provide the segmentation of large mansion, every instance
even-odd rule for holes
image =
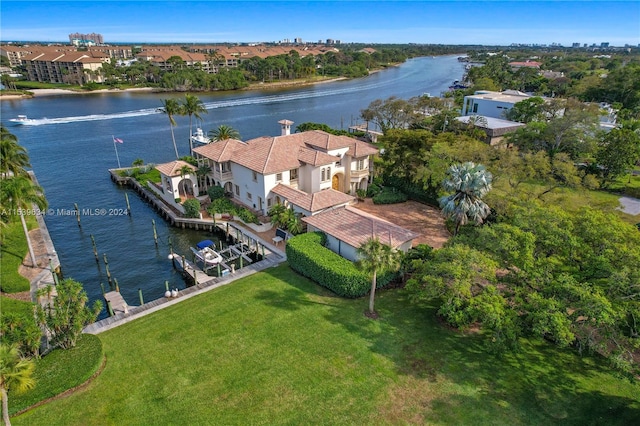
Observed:
[[[223,187],[235,200],[264,216],[272,206],[279,203],[289,204],[297,211],[310,216],[329,208],[347,204],[352,201],[357,189],[367,189],[372,164],[371,156],[379,152],[374,145],[346,136],[338,136],[317,130],[290,134],[292,121],[280,120],[282,131],[280,136],[265,136],[245,141],[230,139],[208,143],[193,150],[199,166],[208,166],[210,171],[202,182],[205,188],[214,185]]]

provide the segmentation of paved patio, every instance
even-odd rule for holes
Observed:
[[[371,199],[368,198],[363,201],[359,201],[354,207],[379,217],[421,235],[414,241],[413,245],[422,244],[427,244],[432,247],[440,249],[451,236],[445,226],[445,221],[441,214],[439,209],[419,203],[415,201],[409,201],[398,204],[377,205],[373,203]]]

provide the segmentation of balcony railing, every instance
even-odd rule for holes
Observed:
[[[232,172],[230,171],[221,172],[218,170],[213,170],[212,172],[214,179],[216,179],[219,181],[223,181],[227,180],[232,179]]]
[[[369,169],[365,169],[357,170],[352,169],[350,172],[351,176],[354,177],[361,177],[365,176],[369,174]]]

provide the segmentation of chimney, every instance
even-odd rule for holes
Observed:
[[[281,120],[278,122],[281,126],[281,136],[291,135],[291,126],[293,122],[289,120]]]

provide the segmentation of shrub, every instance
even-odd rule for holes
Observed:
[[[390,187],[385,187],[381,192],[373,197],[373,204],[392,204],[405,202],[408,198],[406,194],[394,188]]]
[[[9,345],[14,344],[18,345],[22,354],[31,357],[37,357],[42,336],[42,332],[38,326],[33,315],[33,304],[29,303],[31,309],[28,315],[20,315],[19,313],[5,312],[0,317],[0,343]],[[4,309],[8,309],[5,305]]]
[[[39,305],[36,306],[36,316],[38,323],[51,337],[52,346],[67,349],[74,347],[84,327],[95,320],[102,308],[101,301],[95,301],[91,308],[87,307],[88,297],[81,283],[70,279],[65,279],[56,285],[57,295],[53,296],[53,301],[48,310]],[[50,285],[45,291],[50,298],[52,289]]]
[[[188,218],[199,218],[200,216],[200,202],[196,199],[188,199],[182,203],[183,208],[184,206],[185,212],[185,216]]]
[[[207,193],[211,201],[214,201],[225,196],[225,191],[223,187],[217,186],[213,186],[208,188]]]
[[[372,183],[372,184],[368,186],[366,194],[369,197],[373,197],[380,193],[382,189],[380,186],[374,183]]]
[[[386,185],[395,188],[401,192],[407,194],[408,198],[420,202],[439,208],[439,204],[438,200],[439,196],[438,192],[440,184],[434,185],[431,178],[428,178],[425,185],[414,183],[406,180],[393,177],[388,177],[384,180]]]
[[[229,199],[222,197],[224,198],[219,198],[212,201],[207,210],[210,214],[218,213],[222,214],[223,213],[235,214],[236,208],[233,204]]]
[[[369,292],[371,285],[371,277],[357,268],[354,263],[333,252],[324,246],[326,235],[320,232],[302,234],[289,239],[286,246],[286,253],[290,267],[298,273],[311,279],[320,285],[327,288],[342,297],[353,298],[361,297]],[[396,275],[391,273],[385,273],[377,277],[377,288],[385,287]]]
[[[241,220],[245,222],[246,223],[251,223],[258,224],[260,223],[257,217],[254,213],[249,210],[245,208],[242,208],[237,210],[237,216],[239,216]]]

